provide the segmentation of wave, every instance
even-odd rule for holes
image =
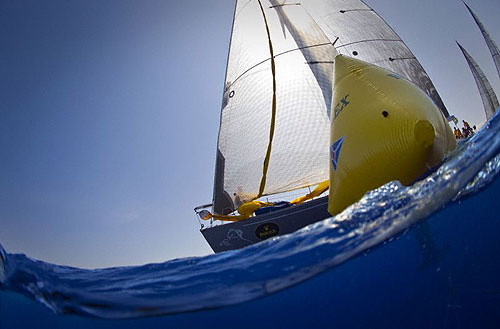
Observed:
[[[500,170],[500,119],[497,112],[471,139],[464,143],[433,173],[409,187],[403,186],[397,182],[391,182],[366,194],[361,200],[336,216],[306,227],[292,234],[275,238],[243,249],[202,257],[178,259],[157,264],[90,270],[56,265],[32,259],[22,254],[8,254],[0,245],[0,289],[16,292],[41,302],[56,313],[73,314],[104,318],[136,318],[215,308],[244,302],[275,293],[319,274],[398,236],[413,225],[439,211],[475,194],[494,180]]]

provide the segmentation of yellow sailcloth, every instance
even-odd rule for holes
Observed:
[[[290,203],[296,205],[304,203],[304,202],[312,199],[317,197],[326,191],[329,187],[329,181],[327,180],[325,181],[320,183],[314,190],[307,194],[291,201]]]
[[[456,147],[456,141],[449,125],[441,112],[424,92],[409,81],[389,71],[362,61],[340,55],[335,60],[334,100],[332,107],[332,116],[330,142],[330,189],[328,210],[333,216],[360,199],[366,192],[393,180],[398,180],[405,185],[412,183],[432,167],[440,163],[446,154]]]

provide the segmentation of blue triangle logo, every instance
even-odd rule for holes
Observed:
[[[330,154],[332,165],[335,172],[337,169],[339,159],[340,151],[342,147],[345,137],[346,136],[343,136],[332,144],[330,148]]]

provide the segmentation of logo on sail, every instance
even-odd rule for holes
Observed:
[[[348,94],[344,96],[340,101],[334,108],[334,119],[332,120],[335,120],[339,115],[350,103],[348,100],[349,94]]]
[[[336,172],[339,159],[340,150],[341,150],[345,137],[346,136],[343,136],[332,144],[330,148],[330,155],[333,168]]]

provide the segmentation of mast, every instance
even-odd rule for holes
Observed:
[[[498,47],[489,34],[486,30],[484,26],[477,16],[467,4],[463,1],[464,4],[467,8],[480,30],[489,49],[496,67],[498,74],[500,78],[500,51]]]
[[[457,41],[457,44],[461,50],[469,66],[474,78],[480,94],[484,107],[486,118],[487,121],[492,117],[495,111],[499,106],[498,100],[495,93],[486,77],[475,60],[471,56]]]
[[[214,186],[212,203],[214,211],[226,214],[234,210],[234,206],[231,198],[228,193],[224,189],[224,167],[225,159],[217,145],[214,179]],[[228,94],[228,83],[227,78],[229,66],[229,61],[231,49],[231,42],[235,24],[236,12],[238,5],[238,0],[235,1],[233,15],[233,19],[231,27],[231,35],[226,64],[226,75],[224,84],[223,99],[221,108],[223,109],[227,104],[228,99],[226,95]],[[219,125],[222,125],[222,110],[221,112]],[[219,146],[220,132],[219,130],[218,141]],[[217,210],[215,209],[217,204]]]

